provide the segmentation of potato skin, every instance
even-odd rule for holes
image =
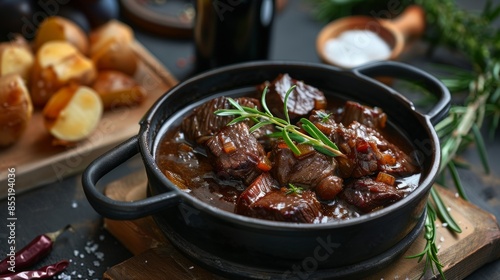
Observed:
[[[0,76],[2,76],[13,73],[20,74],[25,81],[29,81],[30,75],[34,62],[34,57],[33,53],[29,44],[23,37],[17,36],[13,41],[0,43]]]
[[[25,132],[28,125],[32,117],[33,108],[29,93],[22,77],[18,74],[9,74],[4,76],[0,77],[0,147],[3,147],[11,145],[18,141]]]
[[[109,70],[99,72],[96,79],[92,85],[92,87],[100,96],[105,109],[108,110],[120,107],[127,107],[139,105],[146,98],[146,91],[140,86],[137,83],[132,77],[124,73],[117,71]]]
[[[103,108],[102,102],[99,96],[92,88],[75,84],[71,84],[60,89],[53,95],[47,103],[42,112],[45,128],[54,138],[53,145],[60,145],[71,146],[78,142],[87,138],[97,127],[102,116]]]
[[[49,41],[59,40],[63,40],[68,42],[75,46],[82,54],[88,54],[89,48],[89,42],[87,34],[77,24],[72,21],[59,16],[52,16],[45,19],[40,25],[37,31],[34,41],[34,45],[35,51],[39,49],[42,45]]]
[[[133,49],[131,44],[126,42],[111,40],[92,55],[91,58],[95,65],[98,70],[116,70],[125,73],[129,75],[134,75],[138,67],[138,59],[137,55]]]
[[[89,34],[90,50],[90,56],[99,70],[115,70],[123,72],[129,75],[133,75],[137,68],[138,60],[139,60],[133,48],[134,33],[130,27],[116,20],[111,20],[93,31]]]

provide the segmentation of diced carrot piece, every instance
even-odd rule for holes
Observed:
[[[326,100],[319,100],[315,99],[314,102],[314,108],[318,110],[319,109],[325,109],[327,106],[327,104]]]
[[[378,182],[381,182],[391,186],[393,186],[395,182],[395,177],[389,174],[383,172],[379,172],[376,178],[377,183]]]
[[[300,152],[300,155],[296,155],[297,159],[298,158],[305,156],[314,151],[314,149],[311,145],[305,144],[298,144],[296,145]]]
[[[223,147],[224,152],[227,153],[231,153],[235,151],[236,151],[236,147],[232,141],[227,141],[229,142],[224,142]]]
[[[277,146],[279,149],[288,149],[288,147],[286,143],[284,142],[279,142]]]
[[[272,165],[268,157],[263,157],[259,162],[256,167],[265,172],[271,170],[272,166]]]
[[[391,165],[395,165],[396,163],[396,159],[393,155],[389,154],[384,154],[381,159],[381,163],[384,164]]]

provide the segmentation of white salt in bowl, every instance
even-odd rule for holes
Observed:
[[[407,8],[401,16],[394,20],[382,19],[366,16],[354,16],[342,18],[331,22],[324,27],[317,36],[316,46],[318,55],[323,62],[329,64],[343,68],[353,68],[370,62],[397,59],[403,50],[408,40],[413,39],[422,35],[425,28],[425,18],[424,11],[419,7],[414,5]]]

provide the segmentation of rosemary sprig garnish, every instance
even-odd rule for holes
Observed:
[[[287,195],[296,194],[301,194],[303,192],[303,188],[299,187],[296,186],[292,184],[288,184],[287,191],[285,194]]]
[[[240,105],[233,99],[228,96],[228,100],[235,109],[222,109],[215,111],[215,114],[221,116],[240,116],[233,119],[228,125],[243,121],[250,119],[255,123],[248,131],[252,132],[262,127],[268,125],[274,125],[278,130],[277,132],[267,135],[271,137],[282,138],[286,144],[294,154],[298,155],[302,154],[295,143],[311,145],[317,151],[329,156],[344,156],[339,150],[337,146],[311,122],[305,118],[300,118],[301,127],[307,134],[303,133],[299,127],[291,123],[287,108],[288,98],[295,88],[295,85],[288,89],[285,95],[283,109],[286,120],[282,119],[273,115],[267,106],[266,99],[268,88],[266,87],[262,93],[261,102],[264,112],[259,111],[258,109]]]

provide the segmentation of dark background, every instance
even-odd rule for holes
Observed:
[[[81,175],[76,175],[54,183],[41,186],[16,197],[16,214],[17,218],[16,241],[18,248],[39,234],[55,230],[70,223],[74,228],[74,232],[66,233],[57,241],[51,254],[37,266],[42,266],[64,259],[71,259],[71,265],[64,273],[75,279],[100,279],[106,269],[131,257],[130,253],[103,228],[102,219],[89,205],[81,187]],[[325,24],[314,18],[307,1],[289,0],[283,10],[276,16],[272,36],[270,59],[316,62],[320,62],[316,52],[315,40],[318,33]],[[460,169],[460,175],[470,201],[499,218],[500,213],[500,167],[498,155],[500,155],[500,136],[497,131],[493,140],[485,134],[491,169],[491,175],[484,174],[476,151],[472,146],[460,155],[470,164],[471,169]],[[191,40],[159,36],[136,26],[126,17],[119,18],[134,27],[136,39],[143,45],[180,81],[193,75],[194,46]],[[430,72],[435,72],[435,63],[444,63],[467,66],[467,62],[458,54],[446,49],[437,49],[430,55],[425,43],[417,43],[400,59]],[[481,268],[466,279],[500,279],[500,262],[498,260]],[[129,161],[105,178],[105,183],[136,170],[143,168],[140,159],[136,157]],[[485,1],[458,1],[461,5],[471,10],[480,10]],[[7,231],[0,226],[0,240],[4,240],[0,246],[0,256],[5,256]],[[0,221],[6,221],[7,203],[5,199],[0,202]]]

